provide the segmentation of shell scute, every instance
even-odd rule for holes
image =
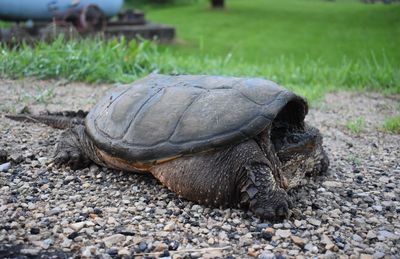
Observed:
[[[306,112],[301,106],[307,105],[304,100],[273,82],[262,79],[241,78],[217,76],[193,76],[189,75],[171,76],[153,74],[130,85],[117,88],[104,98],[91,110],[86,119],[86,129],[89,136],[100,149],[112,155],[129,161],[152,162],[179,155],[183,155],[217,148],[233,143],[237,143],[253,137],[269,127],[274,119],[287,103],[296,100],[300,100],[293,110],[289,112],[299,120],[303,120]]]

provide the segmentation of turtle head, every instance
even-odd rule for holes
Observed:
[[[276,129],[272,139],[273,145],[274,143],[276,153],[281,163],[281,169],[283,185],[286,189],[289,189],[298,186],[305,175],[318,171],[326,170],[328,165],[320,167],[322,162],[328,159],[322,147],[322,137],[318,129],[307,125],[303,128],[294,128]]]

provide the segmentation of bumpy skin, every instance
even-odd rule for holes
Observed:
[[[164,185],[184,198],[204,204],[213,206],[232,207],[239,207],[253,211],[258,217],[276,220],[285,218],[288,214],[290,201],[285,191],[281,188],[277,182],[269,165],[270,163],[255,140],[250,140],[236,145],[232,145],[225,149],[218,151],[204,153],[193,156],[183,157],[158,165],[151,169],[152,174]]]

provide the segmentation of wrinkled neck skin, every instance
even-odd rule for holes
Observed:
[[[255,140],[258,145],[263,152],[267,161],[267,165],[271,170],[276,182],[278,186],[284,189],[286,189],[286,180],[282,178],[282,165],[276,153],[274,145],[272,144],[270,132],[269,130],[265,130],[255,138]]]

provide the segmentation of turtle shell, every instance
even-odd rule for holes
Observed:
[[[97,147],[111,155],[129,161],[134,161],[146,163],[218,148],[234,143],[238,143],[254,137],[262,131],[270,129],[273,121],[277,117],[283,118],[291,123],[302,123],[307,112],[307,105],[304,99],[268,80],[257,78],[242,78],[218,76],[192,75],[168,75],[152,74],[131,84],[118,87],[98,102],[88,115],[86,119],[86,131]]]

